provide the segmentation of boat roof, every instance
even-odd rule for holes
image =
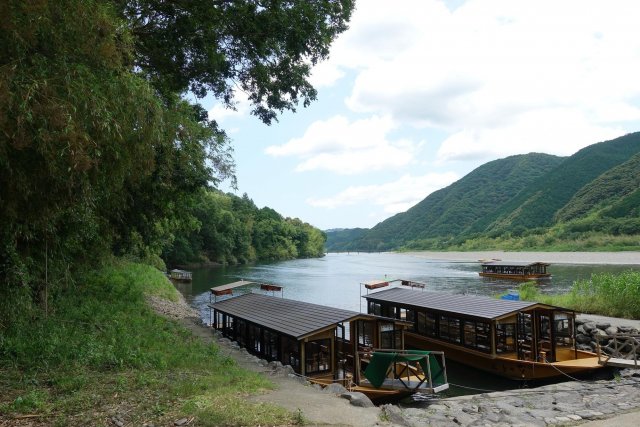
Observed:
[[[353,320],[357,318],[370,319],[386,319],[398,323],[398,319],[392,319],[321,305],[260,294],[251,293],[211,304],[208,306],[216,310],[248,321],[265,327],[285,335],[300,339],[336,325],[342,322]]]
[[[210,290],[213,294],[218,295],[230,294],[232,289],[244,286],[251,285],[260,285],[263,290],[276,291],[282,291],[282,286],[275,285],[262,283],[253,281],[240,280],[238,281],[214,287],[213,286]]]
[[[417,291],[399,288],[393,288],[362,296],[370,301],[389,302],[452,313],[491,320],[499,318],[535,306],[540,306],[552,308],[558,308],[534,302],[495,299],[490,297]]]
[[[420,288],[424,289],[427,285],[424,283],[411,280],[397,278],[395,279],[373,280],[366,282],[362,282],[361,285],[364,285],[366,289],[373,290],[371,289],[376,289],[388,286],[392,283],[396,282],[400,282],[401,285],[412,287]]]
[[[549,263],[541,262],[529,262],[507,261],[490,261],[488,262],[483,262],[482,265],[503,266],[526,267],[536,265],[540,265],[549,266],[550,264]]]

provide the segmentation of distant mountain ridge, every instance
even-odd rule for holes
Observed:
[[[591,145],[566,158],[538,153],[512,156],[486,163],[449,186],[433,193],[405,212],[397,214],[369,229],[346,229],[327,233],[326,249],[330,251],[355,250],[391,250],[409,246],[415,248],[437,248],[438,242],[485,236],[517,235],[537,231],[541,232],[559,223],[580,221],[587,217],[626,218],[626,228],[633,231],[638,218],[640,196],[640,131],[612,140]],[[609,226],[612,220],[602,220]],[[593,221],[590,226],[597,227]]]

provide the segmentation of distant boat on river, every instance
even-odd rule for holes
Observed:
[[[481,263],[482,270],[479,274],[480,276],[493,278],[517,280],[522,281],[548,278],[552,275],[547,272],[547,268],[550,264],[542,262],[527,263],[525,262],[491,261]]]

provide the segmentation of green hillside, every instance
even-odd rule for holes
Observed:
[[[568,158],[559,166],[544,176],[516,197],[476,224],[474,231],[497,235],[510,232],[515,229],[530,229],[540,227],[548,227],[553,225],[556,213],[564,207],[579,190],[605,172],[625,162],[640,151],[640,131],[609,141],[599,143],[586,147]]]
[[[396,248],[412,240],[443,236],[454,236],[466,232],[474,223],[511,199],[533,182],[562,162],[563,158],[539,153],[531,153],[526,155],[518,155],[490,162],[476,169],[455,183],[430,195],[425,199],[404,213],[399,213],[377,225],[350,245],[344,245],[344,249],[383,250]]]
[[[326,239],[325,247],[328,251],[335,252],[348,251],[352,242],[362,237],[370,229],[362,228],[356,228],[352,229],[333,229],[325,231]]]
[[[628,161],[604,173],[578,191],[564,207],[557,212],[555,218],[556,222],[565,222],[579,218],[595,210],[605,209],[606,216],[617,216],[612,214],[616,210],[614,206],[628,204],[625,200],[632,205],[633,209],[624,209],[620,210],[620,216],[638,216],[638,205],[635,201],[640,187],[640,154],[636,154]]]
[[[640,235],[640,131],[612,140],[592,145],[567,158],[535,153],[510,157],[490,162],[481,166],[450,186],[435,192],[413,207],[380,223],[368,231],[360,231],[348,242],[348,230],[341,230],[340,250],[445,249],[506,249],[569,250],[603,248],[616,250],[638,246],[630,237]],[[327,249],[332,250],[331,245],[335,240],[328,236]]]

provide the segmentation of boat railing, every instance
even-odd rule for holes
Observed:
[[[613,334],[613,335],[598,337],[599,338],[596,342],[596,352],[599,364],[605,364],[614,365],[613,359],[627,362],[620,364],[627,366],[632,366],[637,369],[640,367],[639,361],[640,343],[640,334]],[[603,348],[601,342],[607,340],[607,345]]]

